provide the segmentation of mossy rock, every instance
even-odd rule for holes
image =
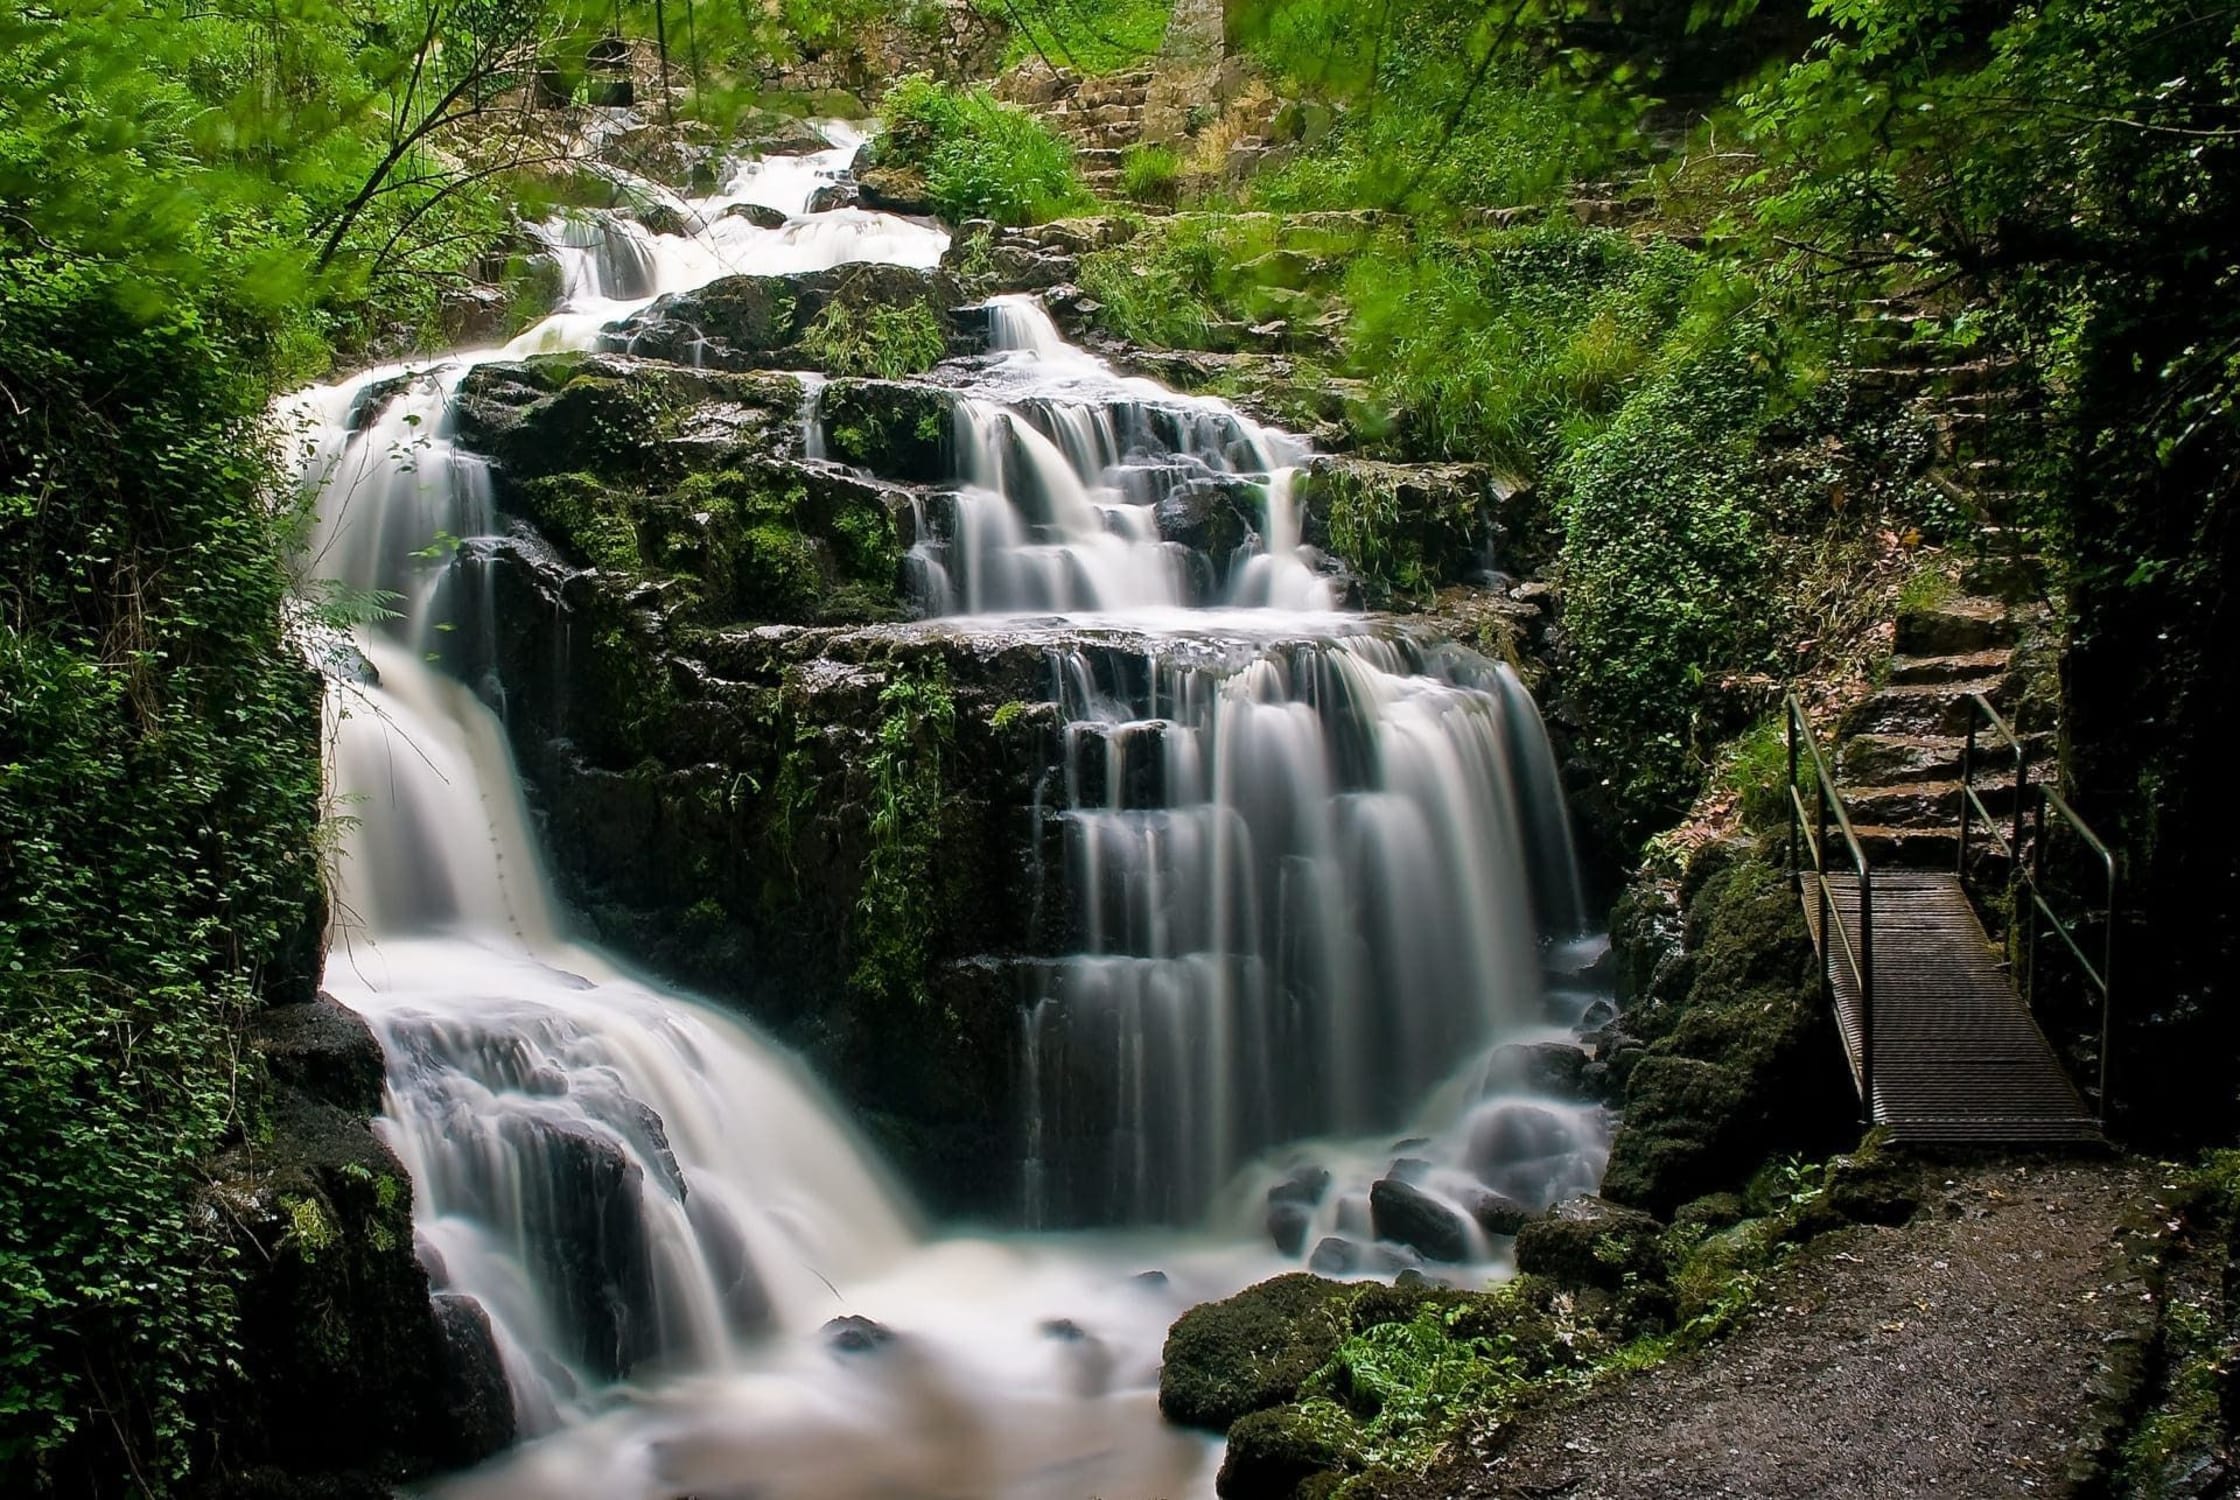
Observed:
[[[824,391],[819,404],[830,454],[836,460],[868,469],[890,480],[934,484],[952,477],[953,396],[941,388],[880,380],[834,380]]]
[[[1484,571],[1492,559],[1494,501],[1513,492],[1481,465],[1459,464],[1405,466],[1347,458],[1317,458],[1296,476],[1294,498],[1301,511],[1303,539],[1342,559],[1358,577],[1371,603],[1426,602],[1439,586],[1466,580]]]
[[[567,354],[478,366],[461,381],[456,402],[456,435],[463,446],[497,460],[501,502],[523,481],[578,471],[607,482],[658,487],[674,484],[689,472],[723,467],[742,460],[798,457],[806,393],[799,379],[787,374],[694,369],[624,356]]]
[[[1349,1310],[1354,1288],[1304,1273],[1291,1273],[1246,1289],[1230,1298],[1191,1309],[1171,1328],[1164,1348],[1159,1401],[1167,1419],[1183,1425],[1224,1431],[1243,1416],[1288,1401],[1352,1330]]]
[[[1614,1142],[1601,1187],[1613,1200],[1667,1214],[1686,1201],[1745,1176],[1764,1156],[1763,1144],[1752,1129],[1757,1114],[1748,1075],[1732,1067],[1685,1056],[1650,1053],[1632,1067],[1626,1083],[1623,1128]]]
[[[1352,1450],[1344,1423],[1336,1414],[1313,1407],[1284,1406],[1247,1414],[1230,1427],[1228,1444],[1215,1486],[1223,1500],[1304,1500],[1330,1494],[1335,1484],[1328,1482],[1350,1465]]]
[[[662,298],[619,325],[610,338],[633,355],[722,370],[817,370],[839,376],[878,372],[892,376],[925,370],[948,354],[956,331],[950,310],[962,299],[955,282],[945,273],[876,262],[858,262],[798,275],[724,277],[691,291]],[[875,332],[885,349],[867,343]]]
[[[1816,961],[1797,901],[1786,876],[1752,855],[1717,846],[1691,868],[1680,887],[1686,906],[1679,953],[1665,940],[1642,948],[1647,977],[1621,1022],[1624,1033],[1647,1042],[1646,1050],[1617,1052],[1611,1072],[1624,1083],[1623,1111],[1601,1187],[1605,1197],[1664,1216],[1704,1194],[1737,1188],[1770,1156],[1818,1152],[1842,1143],[1855,1118],[1838,1042],[1820,994]],[[1673,924],[1669,903],[1636,902],[1637,919],[1668,932]]]
[[[1568,1200],[1520,1230],[1515,1243],[1516,1266],[1521,1273],[1544,1277],[1564,1287],[1615,1289],[1629,1277],[1654,1278],[1664,1270],[1659,1224],[1652,1216],[1605,1199],[1589,1196]]]

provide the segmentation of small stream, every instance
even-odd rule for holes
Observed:
[[[293,398],[321,518],[313,562],[320,575],[405,595],[399,618],[361,632],[366,680],[336,686],[333,775],[349,824],[326,987],[370,1021],[388,1058],[384,1132],[413,1175],[421,1253],[438,1290],[474,1298],[490,1316],[526,1441],[438,1492],[465,1497],[1049,1497],[1210,1495],[1218,1445],[1160,1422],[1155,1391],[1164,1332],[1187,1307],[1288,1268],[1389,1276],[1415,1257],[1374,1237],[1367,1195],[1379,1177],[1401,1178],[1470,1226],[1460,1280],[1499,1274],[1506,1243],[1477,1226],[1488,1193],[1536,1208],[1595,1184],[1608,1141],[1601,1111],[1536,1095],[1501,1046],[1567,1038],[1595,997],[1580,978],[1595,956],[1545,732],[1515,677],[1467,649],[1347,613],[1300,540],[1290,477],[1307,450],[1224,405],[1118,375],[1063,340],[1031,300],[991,306],[992,351],[931,376],[957,388],[954,476],[908,561],[926,615],[946,629],[1048,630],[1050,697],[1065,724],[1065,883],[1076,940],[1020,1023],[1027,1096],[1016,1158],[1025,1222],[1002,1234],[931,1226],[814,1078],[750,1026],[576,941],[550,890],[498,709],[429,665],[441,632],[478,629],[431,546],[497,531],[488,463],[450,441],[450,399],[474,363],[613,346],[612,324],[722,275],[797,273],[860,260],[933,267],[948,243],[936,228],[858,209],[807,214],[811,193],[846,170],[860,142],[838,126],[829,152],[746,163],[709,199],[669,199],[690,232],[668,236],[607,216],[548,226],[567,287],[563,310],[504,347],[376,371]],[[1156,512],[1210,486],[1253,497],[1259,524],[1221,557],[1161,540]],[[1139,663],[1067,648],[1066,629],[1110,623],[1156,640]],[[778,229],[724,211],[743,203],[786,212]]]

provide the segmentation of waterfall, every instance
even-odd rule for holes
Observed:
[[[1237,663],[1153,664],[1132,697],[1107,692],[1079,652],[1054,664],[1067,741],[1067,845],[1078,942],[1028,1021],[1030,1157],[1045,1180],[1041,1201],[1059,1222],[1194,1222],[1244,1160],[1284,1140],[1398,1127],[1456,1063],[1501,1035],[1544,1023],[1535,892],[1558,892],[1551,922],[1568,931],[1571,853],[1559,830],[1533,815],[1558,795],[1544,763],[1519,750],[1541,736],[1537,715],[1513,676],[1472,656],[1359,633],[1248,645]]]
[[[1537,1099],[1498,1077],[1496,1043],[1566,1034],[1565,992],[1545,985],[1551,941],[1581,926],[1575,875],[1540,720],[1512,676],[1458,647],[1418,641],[1337,610],[1338,593],[1303,537],[1291,478],[1306,449],[1226,406],[1121,375],[1067,343],[1032,299],[993,302],[989,354],[951,366],[953,482],[916,500],[907,576],[949,631],[1024,611],[1120,619],[1164,644],[1126,663],[1105,648],[1053,647],[1051,695],[1067,728],[1061,820],[1074,936],[1022,1021],[1021,1208],[1032,1223],[1107,1225],[1119,1234],[935,1238],[812,1078],[750,1027],[568,938],[503,733],[504,684],[435,671],[439,633],[495,631],[459,581],[497,525],[488,463],[453,442],[452,396],[476,362],[609,346],[651,300],[734,273],[797,273],[864,259],[932,267],[947,244],[938,229],[857,209],[808,214],[809,197],[852,161],[859,138],[835,127],[832,151],[746,163],[705,200],[623,180],[685,231],[666,235],[622,214],[574,214],[541,227],[566,291],[560,311],[504,346],[379,370],[290,399],[318,521],[309,562],[319,576],[397,597],[396,616],[360,630],[365,671],[331,689],[333,790],[347,821],[326,987],[368,1019],[388,1060],[383,1131],[413,1177],[419,1250],[435,1287],[487,1311],[528,1445],[442,1491],[501,1500],[742,1492],[782,1498],[1206,1494],[1212,1449],[1159,1423],[1154,1396],[1164,1330],[1184,1308],[1300,1262],[1270,1246],[1258,1221],[1271,1182],[1310,1168],[1335,1184],[1313,1207],[1315,1239],[1367,1241],[1366,1186],[1401,1151],[1454,1204],[1486,1188],[1539,1203],[1593,1182],[1603,1146],[1599,1111]],[[814,381],[804,448],[825,462]],[[783,211],[778,228],[727,211],[747,203]]]

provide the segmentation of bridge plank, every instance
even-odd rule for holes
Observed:
[[[1873,876],[1874,1095],[1870,1118],[1888,1127],[1893,1140],[1912,1142],[2027,1143],[2098,1141],[2100,1131],[2055,1054],[2029,1013],[1954,874],[1911,870],[1877,870]],[[1838,946],[1838,960],[1830,965],[1836,1013],[1856,1087],[1860,1078],[1861,996]],[[1857,878],[1829,876],[1833,905],[1854,952],[1859,942]],[[1815,943],[1826,949],[1815,891],[1808,879],[1802,898]]]

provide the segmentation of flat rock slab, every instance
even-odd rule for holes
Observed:
[[[2127,1249],[2167,1176],[2150,1163],[2033,1161],[1951,1168],[1907,1227],[1849,1229],[1815,1240],[1780,1277],[1742,1329],[1703,1353],[1524,1415],[1509,1429],[1474,1434],[1404,1496],[1639,1500],[2048,1496],[2082,1492],[2154,1326],[2156,1297]]]

